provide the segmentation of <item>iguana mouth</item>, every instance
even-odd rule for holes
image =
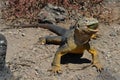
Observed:
[[[94,32],[98,32],[98,29],[92,29],[88,28],[88,31]]]
[[[93,25],[88,25],[87,28],[88,30],[94,32],[98,32],[98,24],[91,24]]]
[[[91,29],[86,26],[87,27],[83,29],[84,32],[90,34],[94,34],[98,32],[98,29]]]

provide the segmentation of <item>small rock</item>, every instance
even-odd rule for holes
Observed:
[[[25,33],[20,34],[24,37],[25,35]]]
[[[64,21],[67,16],[67,11],[62,7],[54,6],[50,4],[49,4],[45,6],[38,15],[39,19],[39,22],[42,23],[47,23],[54,24],[58,22]]]

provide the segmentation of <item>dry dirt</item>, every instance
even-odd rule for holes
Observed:
[[[36,45],[36,41],[37,42],[39,37],[49,35],[55,35],[55,34],[47,30],[39,28],[24,28],[20,29],[10,29],[2,31],[0,31],[0,33],[4,34],[6,37],[8,42],[8,46],[6,60],[6,69],[2,72],[0,72],[0,80],[95,80],[96,76],[99,74],[94,67],[85,67],[90,65],[91,55],[87,52],[85,50],[85,53],[83,57],[78,61],[78,59],[76,59],[77,61],[74,60],[66,61],[64,65],[63,63],[62,66],[63,73],[55,76],[51,74],[48,70],[51,69],[51,63],[53,59],[55,53],[58,47],[59,46],[53,45]],[[99,27],[100,27],[99,33],[101,36],[95,40],[93,40],[91,41],[91,45],[95,47],[97,49],[100,56],[100,58],[101,62],[106,69],[112,74],[112,76],[116,77],[117,80],[120,80],[120,35],[120,24],[118,23],[113,23],[109,25],[104,24],[100,23]],[[2,21],[0,21],[0,30],[1,30],[6,27],[3,23],[2,25]],[[64,23],[63,25],[66,25],[64,26],[68,25]]]
[[[62,66],[63,74],[57,76],[51,75],[51,73],[47,71],[47,70],[51,68],[51,63],[53,59],[53,57],[58,46],[54,45],[37,45],[35,44],[40,36],[53,35],[55,34],[47,30],[38,28],[29,28],[25,29],[11,29],[0,32],[5,35],[8,41],[8,46],[6,62],[7,63],[6,66],[8,71],[5,71],[6,75],[2,74],[2,77],[1,75],[0,80],[6,80],[1,78],[7,78],[7,80],[11,80],[10,79],[10,77],[14,77],[14,79],[19,80],[94,80],[95,78],[98,74],[95,68],[93,67],[88,67],[84,69],[82,69],[86,66],[90,65],[91,56],[89,53],[85,52],[85,55],[79,60],[81,61],[71,61],[64,64],[62,64]],[[115,24],[109,25],[100,24],[100,29],[99,34],[101,35],[100,38],[91,41],[91,44],[97,49],[100,56],[101,63],[105,66],[104,67],[108,69],[112,74],[114,76],[119,80],[120,78],[120,62],[119,64],[120,58],[120,34],[120,26],[119,24]],[[2,27],[6,27],[3,25],[1,25]]]

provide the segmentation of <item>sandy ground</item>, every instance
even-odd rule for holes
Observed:
[[[55,35],[55,34],[47,30],[38,28],[28,28],[26,29],[11,29],[0,32],[5,35],[8,41],[8,47],[6,59],[6,67],[8,68],[6,72],[8,74],[3,75],[0,80],[2,80],[2,78],[7,78],[7,80],[9,80],[11,76],[12,77],[17,80],[94,80],[98,74],[95,68],[93,67],[88,67],[84,69],[82,69],[86,66],[90,65],[91,56],[86,50],[84,56],[79,60],[81,61],[69,61],[64,64],[62,64],[62,68],[63,72],[62,74],[57,76],[51,75],[51,73],[46,70],[52,69],[51,68],[51,63],[53,59],[55,52],[58,46],[54,45],[37,45],[35,44],[37,41],[39,37],[49,35]],[[114,76],[119,80],[120,76],[120,62],[119,64],[120,58],[120,53],[119,55],[120,49],[120,26],[119,24],[115,24],[109,25],[100,24],[100,29],[99,34],[101,35],[100,38],[91,41],[91,44],[97,49],[100,56],[101,63],[102,63],[104,67],[108,69],[112,74]],[[5,27],[4,25],[1,27]]]
[[[21,28],[23,29],[10,29],[2,31],[0,33],[4,34],[6,37],[8,42],[8,46],[6,60],[6,69],[2,72],[0,72],[0,80],[96,80],[94,79],[98,80],[100,79],[96,79],[97,75],[99,75],[99,74],[94,67],[91,67],[83,68],[90,65],[91,56],[86,50],[84,56],[78,60],[78,56],[77,59],[68,61],[63,64],[62,63],[62,67],[63,73],[55,76],[51,74],[48,70],[51,69],[51,63],[53,59],[55,53],[58,47],[59,46],[53,45],[37,45],[35,44],[38,40],[39,37],[49,35],[55,35],[55,34],[47,30],[39,28],[25,28],[27,29]],[[120,78],[120,24],[116,23],[113,23],[109,25],[104,24],[100,23],[99,33],[101,36],[95,40],[93,40],[91,41],[91,45],[95,47],[98,51],[100,58],[100,60],[104,67],[105,68],[110,72],[112,76],[116,77],[117,80],[119,80]],[[1,21],[0,26],[0,30],[1,30],[6,27]],[[66,26],[68,24],[62,24]],[[69,59],[72,59],[72,55],[71,58]]]

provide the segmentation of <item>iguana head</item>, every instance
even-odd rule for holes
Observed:
[[[98,30],[98,23],[99,23],[97,19],[90,17],[92,18],[82,17],[84,18],[80,18],[76,23],[75,26],[79,29],[83,28],[87,30],[88,31],[93,32],[97,32]]]

